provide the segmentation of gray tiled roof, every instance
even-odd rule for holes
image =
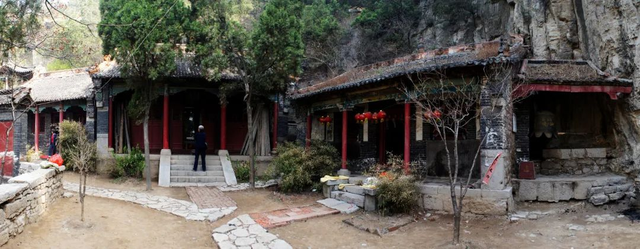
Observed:
[[[34,78],[23,85],[31,89],[31,98],[38,103],[80,99],[84,99],[91,96],[93,85],[91,77],[88,72],[84,71],[73,70],[69,71],[48,73]]]

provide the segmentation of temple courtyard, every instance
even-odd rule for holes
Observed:
[[[86,223],[79,222],[80,210],[77,194],[70,190],[78,180],[78,175],[71,172],[64,172],[65,196],[54,203],[36,224],[25,227],[22,235],[10,240],[3,248],[218,248],[214,234],[229,223],[249,220],[250,224],[255,224],[247,214],[267,213],[276,210],[294,210],[311,205],[324,198],[319,194],[285,195],[266,189],[224,192],[237,206],[231,213],[212,222],[208,220],[196,221],[194,216],[176,214],[141,203],[140,199],[167,201],[172,200],[187,205],[193,205],[185,188],[161,188],[156,186],[152,192],[144,192],[144,182],[137,180],[116,181],[100,176],[91,176],[88,180],[89,189],[109,191],[112,195],[107,198],[88,196],[86,200]],[[459,248],[511,248],[521,246],[528,248],[637,248],[636,239],[640,234],[640,225],[619,214],[621,207],[611,206],[607,209],[593,207],[582,202],[566,202],[558,204],[520,203],[520,211],[508,217],[468,216],[463,219],[462,236],[464,242]],[[279,241],[285,242],[293,248],[458,248],[450,246],[452,226],[451,216],[434,213],[416,213],[414,222],[382,235],[377,235],[358,229],[342,221],[353,217],[378,216],[361,210],[350,214],[330,214],[297,221],[260,231],[273,235],[272,242]],[[132,200],[118,200],[118,195]],[[99,194],[88,190],[88,195]],[[249,232],[255,229],[247,225]],[[237,232],[229,231],[229,235]],[[254,248],[262,248],[254,244]]]

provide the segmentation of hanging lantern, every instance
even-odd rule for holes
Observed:
[[[363,113],[364,117],[365,122],[366,121],[370,120],[372,116],[371,112],[365,112],[367,113]]]
[[[371,119],[376,123],[378,123],[378,118],[379,120],[378,114],[374,112],[372,115]]]
[[[325,120],[325,123],[330,124],[332,120],[333,119],[329,116],[326,116],[324,120]]]
[[[357,123],[361,123],[363,119],[364,119],[362,114],[359,113],[355,115],[355,119]]]
[[[442,115],[442,114],[439,110],[435,110],[433,113],[433,115],[436,119],[440,119]]]
[[[384,111],[380,110],[378,113],[378,119],[381,121],[379,122],[384,122],[387,116],[387,115]]]
[[[320,123],[324,123],[324,116],[322,116],[318,118],[318,120]]]

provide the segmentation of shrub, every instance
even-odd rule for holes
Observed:
[[[26,161],[29,162],[38,162],[36,161],[40,160],[40,156],[42,155],[42,152],[40,152],[36,153],[35,148],[36,147],[32,147],[26,146],[28,147],[26,155]]]
[[[390,172],[396,175],[401,175],[405,174],[404,169],[404,161],[402,157],[398,155],[395,155],[391,153],[387,153],[387,163],[383,164],[378,163],[369,168],[364,175],[377,176],[384,172]]]
[[[282,191],[287,192],[301,192],[311,188],[314,182],[318,182],[321,177],[331,174],[338,168],[339,164],[337,151],[332,145],[325,142],[314,141],[309,151],[307,151],[302,147],[292,143],[286,143],[277,148],[278,155],[271,163],[269,169],[267,170],[268,174],[275,178],[282,177],[280,186]]]
[[[232,165],[238,182],[245,182],[249,181],[250,175],[250,166],[248,162],[244,161],[232,161]]]
[[[379,211],[382,215],[387,215],[401,213],[407,213],[414,209],[417,203],[419,196],[419,192],[418,188],[415,184],[415,179],[411,176],[398,176],[393,173],[383,173],[380,178],[377,185],[377,203]]]
[[[125,176],[126,177],[132,177],[141,178],[143,171],[145,167],[145,159],[143,154],[139,148],[135,147],[131,150],[131,153],[123,156],[115,156],[116,165],[115,169],[111,173],[111,175],[116,178]]]
[[[86,136],[86,132],[82,124],[74,121],[63,121],[60,125],[60,132],[61,132],[58,143],[59,150],[62,157],[67,167],[74,169],[75,162],[74,161],[72,155],[79,153],[79,149],[78,144],[81,136]],[[95,164],[88,169],[89,172],[95,172]]]

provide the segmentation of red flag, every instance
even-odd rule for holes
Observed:
[[[502,153],[500,153],[502,152],[498,153],[487,171],[483,179],[483,184],[488,184],[491,177],[499,159]]]

